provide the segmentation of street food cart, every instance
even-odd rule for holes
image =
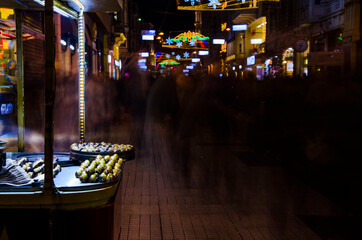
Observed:
[[[18,152],[6,152],[5,141],[0,142],[1,165],[0,172],[0,238],[19,239],[114,239],[120,235],[119,217],[120,205],[115,203],[120,203],[120,188],[125,160],[134,158],[135,152],[132,145],[101,143],[86,143],[84,134],[85,112],[85,100],[84,93],[85,75],[84,62],[85,58],[84,11],[119,11],[120,3],[116,0],[109,1],[95,0],[68,0],[64,1],[52,0],[8,0],[0,2],[0,8],[10,8],[15,9],[17,64],[17,84]],[[70,17],[78,20],[79,89],[79,143],[74,143],[67,153],[55,153],[53,148],[54,138],[53,114],[55,87],[55,72],[54,11],[65,14]],[[45,38],[45,120],[44,153],[30,153],[24,152],[24,86],[24,66],[22,52],[22,17],[21,10],[40,9],[44,10]]]

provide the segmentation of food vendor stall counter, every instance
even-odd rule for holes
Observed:
[[[9,239],[32,239],[36,237],[42,239],[86,239],[114,239],[114,236],[119,235],[120,227],[113,225],[118,222],[120,206],[120,181],[122,177],[125,162],[122,162],[119,174],[111,180],[107,182],[81,182],[79,178],[75,174],[80,168],[80,164],[70,158],[70,153],[55,153],[54,157],[61,168],[60,172],[55,175],[54,182],[55,188],[51,191],[44,191],[42,184],[34,179],[29,183],[24,185],[21,183],[0,185],[0,239],[2,234],[6,234]],[[7,162],[11,159],[18,162],[22,159],[27,159],[33,163],[45,155],[41,153],[13,153],[6,153]],[[26,230],[19,231],[20,226]],[[4,167],[1,171],[7,170]],[[46,229],[40,232],[39,229]]]

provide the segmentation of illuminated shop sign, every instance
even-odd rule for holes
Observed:
[[[140,70],[146,71],[147,70],[147,66],[139,66]]]
[[[142,57],[149,57],[149,53],[147,52],[141,52],[138,54]]]
[[[247,57],[247,65],[249,66],[250,65],[254,65],[255,63],[255,56],[249,56],[251,57]]]
[[[7,115],[13,113],[13,105],[10,103],[6,104],[1,104],[1,115]]]
[[[243,31],[247,30],[247,25],[245,24],[242,24],[238,25],[233,25],[232,28],[233,31]]]
[[[142,40],[144,40],[153,41],[154,39],[154,35],[142,35]]]
[[[155,37],[156,31],[154,30],[142,30],[141,32],[142,36],[142,40],[154,40],[154,35]]]
[[[192,58],[192,62],[197,63],[195,62],[200,62],[200,58]]]
[[[155,30],[142,30],[141,33],[143,35],[151,35],[155,36],[156,32]]]
[[[251,44],[262,44],[263,42],[263,40],[261,39],[251,39]]]
[[[194,66],[186,66],[186,69],[194,69]]]
[[[205,50],[200,50],[199,53],[200,56],[209,55],[209,51]]]
[[[221,45],[225,43],[225,39],[213,39],[213,44],[221,44]]]
[[[221,31],[222,31],[226,30],[227,26],[227,23],[225,22],[226,23],[222,23],[221,26]]]
[[[226,60],[226,61],[230,61],[235,59],[237,57],[235,55],[231,55],[227,57]]]
[[[116,67],[120,67],[120,61],[116,60],[115,61],[114,63]]]

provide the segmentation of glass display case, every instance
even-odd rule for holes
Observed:
[[[15,132],[16,132],[16,88],[16,73],[17,65],[15,51],[16,53],[16,37],[14,34],[15,30],[14,21],[14,15],[12,10],[8,10],[2,9],[0,15],[0,29],[1,27],[0,35],[0,110],[1,108],[0,117],[0,137],[5,135],[6,136]]]
[[[54,39],[54,32],[48,27],[55,23],[48,19],[54,19],[51,9],[77,21],[78,33],[77,41],[79,104],[79,143],[74,143],[67,152],[54,153],[53,145],[54,137],[53,115],[54,100],[55,68],[45,67],[45,85],[44,89],[45,101],[45,114],[44,152],[9,152],[6,148],[6,141],[1,141],[0,196],[0,237],[4,235],[10,239],[24,239],[28,238],[53,239],[112,239],[119,234],[120,229],[115,220],[119,215],[120,204],[115,204],[118,198],[119,203],[121,181],[126,160],[134,159],[135,153],[132,145],[101,143],[86,143],[84,134],[85,114],[85,99],[84,95],[85,69],[84,5],[79,0],[65,1],[69,4],[62,4],[62,1],[47,1],[44,12],[45,20],[44,40],[45,50],[45,66],[55,65],[55,56],[48,55],[55,47]],[[0,121],[1,139],[10,131],[7,127],[15,125],[17,129],[23,130],[24,125],[19,123],[24,112],[19,112],[23,107],[23,74],[25,64],[23,57],[23,41],[24,33],[29,33],[31,29],[23,25],[23,9],[5,9],[1,11],[0,60],[0,102],[1,110]],[[44,5],[44,1],[35,1],[30,4]],[[21,131],[18,132],[19,147],[22,140]],[[33,31],[33,35],[42,36],[39,32]],[[18,6],[18,2],[14,0],[14,6]],[[93,148],[84,150],[88,145]],[[33,231],[40,228],[42,231]]]

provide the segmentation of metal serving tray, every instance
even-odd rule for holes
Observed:
[[[79,169],[80,161],[70,160],[70,153],[54,153],[54,157],[58,157],[58,163],[61,167],[61,171],[58,173],[54,179],[54,184],[57,190],[64,192],[81,191],[92,190],[101,188],[105,188],[117,184],[120,180],[123,174],[123,170],[125,163],[125,161],[122,163],[121,170],[118,176],[113,180],[109,182],[83,183],[77,178],[75,176],[75,172]],[[27,192],[38,191],[42,189],[42,184],[36,182],[31,185],[21,186],[14,186],[0,185],[0,192]],[[23,157],[27,157],[29,161],[34,161],[40,157],[44,158],[44,153],[7,153],[7,158],[18,159]]]

